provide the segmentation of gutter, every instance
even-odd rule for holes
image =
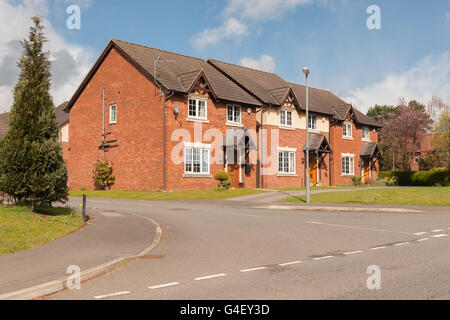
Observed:
[[[164,97],[163,104],[163,191],[167,191],[167,106],[166,102],[176,93],[173,91],[169,91],[169,94]]]

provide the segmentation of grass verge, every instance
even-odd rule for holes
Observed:
[[[450,187],[412,187],[410,188],[397,188],[377,189],[353,191],[333,192],[329,192],[317,194],[311,194],[311,203],[326,203],[349,204],[373,204],[400,205],[423,206],[450,206]],[[302,197],[288,199],[287,202],[305,202],[305,196],[300,196]]]
[[[28,208],[24,207],[12,207],[8,208],[0,207],[0,256],[32,248],[43,244],[61,237],[78,229],[83,225],[82,220],[80,215],[67,208],[51,208],[38,210],[39,213],[30,212]]]
[[[86,197],[97,198],[122,199],[133,200],[161,201],[178,200],[219,200],[265,192],[261,190],[247,189],[231,189],[222,191],[208,190],[180,191],[169,192],[153,191],[122,191],[118,190],[106,191],[98,191],[100,190],[92,191],[88,190],[70,191],[70,196],[79,197],[86,193]]]

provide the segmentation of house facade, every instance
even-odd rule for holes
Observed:
[[[112,39],[65,108],[70,116],[70,129],[67,150],[70,189],[93,189],[92,174],[94,161],[104,158],[112,162],[116,181],[113,188],[125,190],[180,190],[214,188],[217,184],[213,176],[222,169],[229,173],[233,187],[259,188],[284,187],[299,187],[305,185],[305,174],[309,174],[313,185],[329,185],[350,184],[352,175],[363,176],[367,182],[377,179],[379,152],[377,141],[379,125],[328,91],[311,88],[309,92],[310,117],[308,123],[310,130],[309,145],[306,149],[305,87],[285,81],[275,74],[242,67],[211,59],[204,60]],[[308,169],[305,165],[305,153],[308,148],[311,161]]]

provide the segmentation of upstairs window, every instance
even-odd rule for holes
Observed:
[[[239,106],[233,106],[229,105],[231,106],[227,106],[227,122],[240,124],[241,122],[241,107]]]
[[[207,110],[207,105],[206,100],[196,99],[189,98],[189,118],[196,118],[206,120]]]
[[[292,111],[284,110],[280,110],[280,125],[283,126],[292,126]]]
[[[415,153],[414,158],[414,163],[417,163],[415,164],[419,163],[420,157],[420,153]]]
[[[352,124],[350,123],[344,123],[343,126],[343,137],[346,138],[352,138]]]
[[[111,105],[110,108],[110,114],[109,112],[110,118],[110,124],[114,124],[117,123],[117,106],[115,105]]]
[[[309,115],[308,120],[308,128],[312,130],[318,130],[317,127],[317,116],[315,115]]]
[[[370,132],[368,127],[363,127],[362,130],[362,139],[368,141],[370,140]]]

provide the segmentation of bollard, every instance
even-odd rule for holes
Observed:
[[[82,212],[83,223],[84,221],[85,223],[88,219],[87,215],[86,214],[86,195],[83,195]]]

